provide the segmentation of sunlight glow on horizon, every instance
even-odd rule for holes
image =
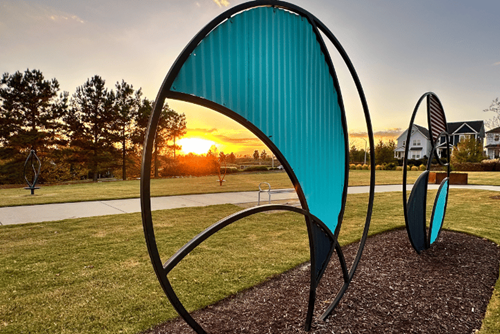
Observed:
[[[212,145],[220,146],[213,141],[196,137],[186,137],[188,138],[183,138],[179,140],[178,144],[182,146],[181,153],[186,154],[193,153],[199,155],[206,154]]]

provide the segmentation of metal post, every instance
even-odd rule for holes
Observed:
[[[366,159],[367,147],[367,143],[366,139],[362,138],[361,139],[365,141],[364,157],[364,165],[366,165]]]

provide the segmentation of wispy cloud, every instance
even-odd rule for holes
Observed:
[[[45,5],[34,3],[33,4],[23,1],[7,1],[3,4],[0,16],[4,21],[13,17],[12,21],[18,23],[17,25],[28,23],[39,25],[45,21],[60,22],[72,22],[85,23],[85,21],[76,15],[64,12],[55,8]]]
[[[220,7],[224,6],[225,7],[229,6],[230,4],[228,0],[212,0]]]
[[[374,131],[374,136],[375,138],[388,139],[394,139],[398,137],[404,130],[400,128],[390,128],[388,129]],[[349,132],[349,137],[354,139],[359,138],[366,138],[368,137],[367,132]]]
[[[85,21],[75,15],[50,15],[49,18],[53,21],[62,21],[60,20],[66,21],[71,20],[75,21],[79,23],[85,23]]]
[[[208,129],[206,128],[187,128],[187,131],[191,133],[212,133],[217,132],[219,131],[215,128]]]
[[[493,64],[495,66],[500,65],[500,62],[497,62]]]

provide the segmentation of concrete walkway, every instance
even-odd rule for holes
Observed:
[[[67,203],[9,207],[0,208],[0,225],[4,225],[61,220],[66,219],[108,215],[141,212],[140,203],[138,198],[129,199]],[[156,210],[214,205],[219,204],[234,204],[253,203],[257,206],[258,194],[257,190],[249,192],[239,192],[177,196],[155,197],[151,198],[152,210]],[[272,201],[283,200],[297,200],[297,195],[293,189],[281,189],[280,192],[271,194]],[[375,187],[375,192],[402,192],[402,185],[380,185]],[[456,188],[500,191],[500,186],[484,186],[468,185],[464,186],[452,185],[452,189]],[[348,187],[348,194],[369,193],[369,186]],[[261,193],[261,204],[267,204],[268,197],[267,193]],[[439,185],[429,185],[429,189],[437,189]],[[408,190],[412,189],[410,184]]]

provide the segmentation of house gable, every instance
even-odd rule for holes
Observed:
[[[466,123],[462,123],[464,124],[458,128],[454,133],[459,134],[468,134],[475,133],[473,134],[479,133],[472,128]]]

